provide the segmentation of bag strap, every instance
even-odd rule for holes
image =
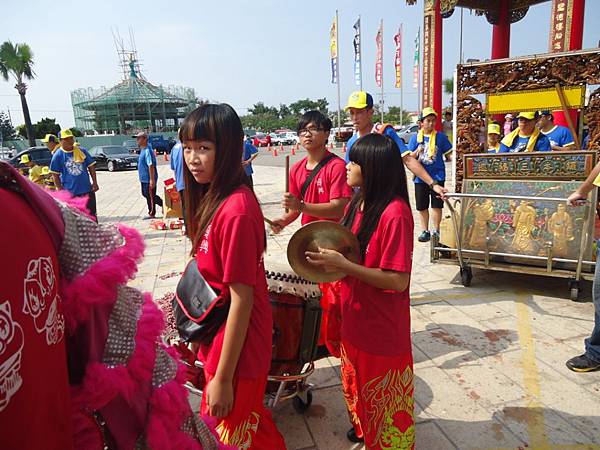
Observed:
[[[318,163],[307,178],[303,184],[301,188],[300,196],[300,200],[303,200],[305,194],[309,186],[320,170],[331,160],[337,156],[334,154],[329,154]]]

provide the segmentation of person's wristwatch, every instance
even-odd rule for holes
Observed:
[[[429,185],[429,186],[432,190],[435,185],[439,185],[439,183],[435,180],[433,180]]]

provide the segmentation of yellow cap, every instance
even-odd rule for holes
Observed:
[[[373,99],[371,95],[364,91],[355,91],[349,96],[347,106],[346,104],[345,110],[348,110],[350,108],[362,109],[373,106]]]
[[[437,112],[431,107],[427,107],[423,109],[421,116],[423,119],[428,116],[431,115],[438,116]]]
[[[501,133],[500,126],[497,124],[489,124],[488,127],[488,134],[496,134],[500,135]]]
[[[60,131],[59,135],[60,139],[64,139],[70,137],[74,137],[73,133],[72,133],[71,129],[64,129]]]
[[[46,134],[44,138],[42,139],[41,140],[42,143],[46,143],[51,142],[58,143],[58,137],[52,134]]]
[[[25,154],[20,157],[20,163],[25,164],[30,162],[30,160],[29,155]]]
[[[534,112],[520,112],[517,118],[523,118],[527,120],[534,120],[536,117],[536,113]]]
[[[50,171],[48,166],[44,166],[43,168],[42,166],[41,173],[42,175],[46,175],[50,174]]]

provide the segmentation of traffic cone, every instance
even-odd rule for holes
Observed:
[[[272,152],[271,145],[269,144],[267,144],[267,150],[268,152]]]
[[[296,154],[295,146],[292,146],[291,149],[291,155],[295,156]]]
[[[273,155],[274,157],[278,156],[277,149],[274,145],[273,150]]]
[[[346,143],[344,143],[342,149],[342,153],[346,153]]]
[[[167,152],[165,149],[164,154],[164,161],[169,161],[169,157]]]
[[[284,150],[283,145],[284,144],[280,143],[280,147],[279,151],[283,153]]]

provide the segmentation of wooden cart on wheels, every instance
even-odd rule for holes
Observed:
[[[581,279],[593,280],[595,264],[591,245],[594,229],[596,192],[591,192],[585,205],[567,208],[566,199],[589,174],[595,163],[595,152],[539,152],[532,153],[473,154],[464,156],[465,176],[463,180],[463,192],[449,195],[446,204],[450,212],[451,224],[443,230],[440,240],[434,235],[431,245],[431,262],[459,265],[462,284],[469,287],[472,277],[472,267],[490,270],[534,274],[568,279],[571,299],[578,300]]]
[[[587,86],[600,84],[600,49],[555,53],[458,65],[455,73],[453,179],[455,193],[446,202],[451,214],[450,220],[442,224],[441,242],[434,238],[431,244],[431,262],[459,265],[461,272],[461,280],[466,287],[471,283],[472,267],[568,278],[572,299],[578,298],[580,279],[592,279],[595,265],[592,247],[594,232],[596,192],[589,194],[587,205],[567,208],[566,199],[588,175],[594,166],[600,145],[600,88],[591,93],[586,101]],[[487,153],[487,144],[483,135],[492,121],[503,123],[505,114],[549,109],[570,128],[575,144],[574,151],[503,153]],[[584,123],[587,127],[586,152],[582,151]]]

